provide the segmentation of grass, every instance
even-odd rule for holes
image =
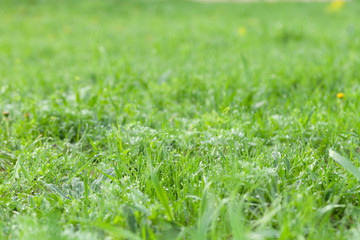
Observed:
[[[360,235],[359,180],[350,173],[358,173],[360,145],[360,55],[359,3],[354,1],[345,4],[344,8],[333,12],[326,11],[328,3],[218,3],[210,4],[181,1],[125,1],[119,0],[97,1],[18,1],[2,0],[0,4],[0,109],[3,113],[0,126],[0,239],[355,239]],[[341,91],[345,98],[336,98]],[[341,166],[351,166],[349,172]]]

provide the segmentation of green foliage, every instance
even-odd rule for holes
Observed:
[[[0,193],[0,239],[318,239],[355,239],[360,233],[359,185],[360,105],[360,29],[358,25],[360,6],[356,1],[348,2],[336,11],[326,11],[328,3],[205,3],[185,1],[81,0],[77,1],[33,0],[18,1],[2,0],[0,4],[0,113]],[[344,93],[344,97],[337,97],[337,93]]]
[[[329,152],[329,156],[335,161],[345,168],[347,170],[353,174],[353,175],[359,179],[360,179],[360,170],[353,165],[349,160],[343,157],[338,153],[330,149]]]

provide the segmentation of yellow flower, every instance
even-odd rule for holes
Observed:
[[[241,27],[238,28],[238,34],[241,36],[245,36],[247,32],[247,29],[246,28],[241,26]]]
[[[341,10],[344,6],[345,2],[345,0],[333,0],[327,7],[327,11],[330,12],[337,12]]]
[[[344,93],[337,93],[337,98],[342,99],[344,98]]]

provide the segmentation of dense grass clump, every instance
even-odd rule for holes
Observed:
[[[0,239],[355,239],[360,233],[359,180],[339,165],[347,161],[358,167],[360,147],[360,26],[360,4],[354,1],[333,9],[326,3],[205,3],[182,1],[132,1],[119,0],[97,1],[44,1],[38,0],[16,1],[0,0],[0,109],[2,113],[0,126]],[[329,158],[329,149],[335,157],[338,163]]]

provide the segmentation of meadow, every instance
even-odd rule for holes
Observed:
[[[0,5],[0,221],[0,239],[90,239],[335,239],[357,239],[360,235],[360,191],[358,170],[360,155],[360,3],[355,1],[335,5],[327,2],[207,3],[175,0],[161,1],[117,0],[59,1],[26,0],[21,1],[1,0]]]

